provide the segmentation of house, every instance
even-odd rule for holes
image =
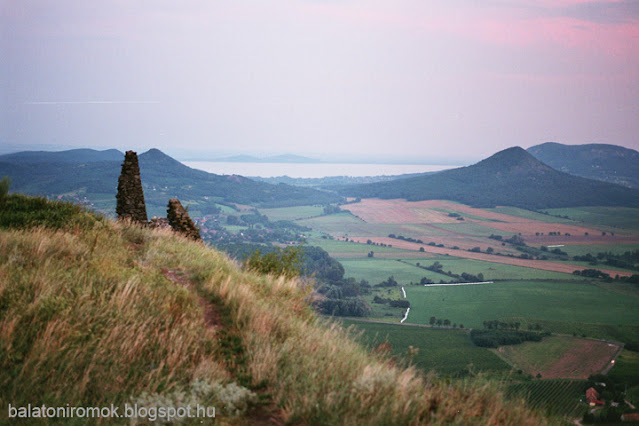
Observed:
[[[624,422],[639,422],[639,413],[627,413],[621,415],[621,421]]]
[[[590,387],[590,388],[586,390],[586,401],[592,406],[599,405],[603,405],[603,402],[599,400],[599,393],[592,387]]]

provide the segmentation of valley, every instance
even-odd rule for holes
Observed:
[[[454,382],[469,377],[496,382],[512,397],[525,397],[534,406],[564,418],[582,410],[579,400],[591,377],[606,373],[614,389],[624,388],[631,404],[639,404],[639,374],[634,369],[639,352],[639,207],[634,207],[634,190],[617,189],[618,197],[603,205],[580,206],[570,197],[542,208],[538,197],[501,206],[495,197],[467,193],[460,198],[420,199],[416,196],[355,198],[357,182],[348,189],[326,187],[308,188],[260,183],[238,176],[219,176],[187,168],[159,151],[153,150],[140,156],[143,184],[150,215],[163,215],[165,199],[174,194],[181,194],[207,245],[225,252],[240,264],[258,248],[263,254],[300,249],[303,257],[302,273],[314,278],[317,310],[349,330],[369,351],[386,353],[397,365],[409,365]],[[47,186],[18,174],[17,187],[76,201],[81,197],[85,204],[109,213],[115,197],[106,190],[90,189],[114,173],[117,163],[89,152],[83,163],[57,163],[49,169],[28,156],[19,160],[29,163],[26,169],[43,175],[64,169],[87,169],[77,178],[65,173],[63,181]],[[480,162],[480,174],[510,167],[515,175],[504,179],[521,188],[518,175],[532,176],[537,169],[556,180],[557,176],[518,150],[495,154],[507,162],[495,167],[494,158]],[[472,335],[479,331],[498,339],[529,334],[534,341],[483,346]],[[402,181],[406,190],[420,181],[458,172],[462,169],[369,184],[387,189]],[[551,389],[563,398],[561,405],[540,390]],[[0,161],[0,168],[11,172],[17,164]],[[569,178],[569,182],[578,193],[583,182]],[[368,185],[367,193],[378,193]],[[444,194],[455,195],[454,187]],[[608,188],[595,186],[594,192]]]

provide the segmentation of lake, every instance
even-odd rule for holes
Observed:
[[[457,167],[452,165],[428,165],[390,164],[357,164],[335,163],[267,163],[233,162],[193,161],[183,161],[182,163],[193,168],[221,175],[230,175],[234,174],[248,177],[255,176],[264,178],[286,176],[294,178],[318,178],[332,176],[350,176],[354,177],[371,176],[394,175],[440,171]]]

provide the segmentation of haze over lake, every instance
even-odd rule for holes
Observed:
[[[212,173],[224,175],[258,176],[263,178],[286,176],[297,178],[317,178],[333,176],[347,176],[356,177],[369,176],[396,175],[439,171],[459,167],[454,165],[394,164],[358,164],[336,163],[270,163],[236,162],[190,161],[181,162],[190,167]]]

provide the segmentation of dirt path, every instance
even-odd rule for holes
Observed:
[[[195,287],[181,271],[162,269],[162,273],[166,279],[176,284],[190,289],[198,294],[199,302],[203,309],[203,321],[207,330],[215,333],[224,327],[222,316],[217,306],[213,303],[197,293]],[[248,418],[251,425],[266,426],[279,426],[284,424],[282,413],[273,400],[268,405],[259,405],[248,414]],[[257,393],[262,393],[258,390]]]
[[[214,304],[201,296],[198,296],[200,305],[203,309],[204,313],[203,318],[205,325],[207,329],[218,330],[222,328],[223,324],[220,312]],[[196,292],[195,287],[181,271],[162,269],[163,275],[170,281],[183,287],[186,287]]]

